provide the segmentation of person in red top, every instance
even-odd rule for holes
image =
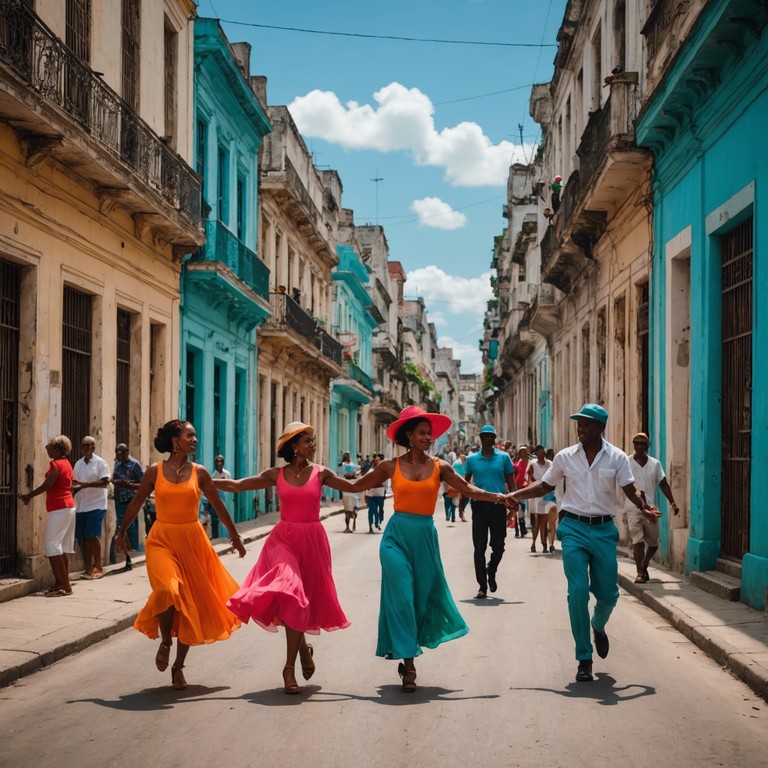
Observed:
[[[526,445],[521,445],[518,450],[518,459],[512,462],[515,468],[515,480],[517,489],[521,489],[528,486],[527,473],[530,462],[528,449]],[[525,537],[527,533],[525,518],[526,507],[523,502],[520,506],[520,514],[517,514],[515,520],[515,537]]]
[[[55,582],[53,586],[44,593],[45,597],[58,597],[72,594],[72,589],[69,579],[69,565],[68,554],[74,553],[75,515],[75,502],[71,491],[73,475],[72,466],[66,457],[71,453],[71,441],[63,434],[50,439],[46,446],[46,450],[51,461],[44,480],[37,488],[25,494],[19,494],[19,498],[26,506],[34,496],[45,493],[47,516],[45,553],[51,564]]]

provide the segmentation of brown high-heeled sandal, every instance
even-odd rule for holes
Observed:
[[[183,665],[179,666],[174,665],[172,668],[172,687],[176,690],[184,690],[189,686],[183,674]]]
[[[305,680],[309,680],[313,675],[316,668],[313,661],[312,666],[304,666],[303,663],[301,667],[303,676]],[[313,658],[313,647],[311,644],[307,644],[307,648],[309,653],[310,660],[314,659]]]
[[[414,692],[416,689],[416,685],[415,681],[417,676],[416,669],[406,670],[404,663],[400,662],[398,666],[398,672],[401,678],[402,684],[402,690],[405,692]]]
[[[293,670],[296,668],[292,665],[285,665],[283,669],[284,689],[284,693],[290,695],[294,695],[299,694],[301,690],[297,683],[290,684],[286,682],[285,675],[286,670]]]
[[[172,640],[167,644],[161,641],[160,647],[158,649],[155,660],[156,668],[162,672],[168,668],[172,644]]]

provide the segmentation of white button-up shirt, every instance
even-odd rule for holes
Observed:
[[[112,474],[106,461],[94,453],[88,463],[82,457],[74,464],[73,478],[75,482],[94,482],[105,479],[109,480]],[[75,494],[76,509],[77,513],[101,509],[107,510],[108,488],[104,487],[91,487],[82,489]]]
[[[646,464],[641,466],[634,458],[633,453],[629,457],[630,468],[635,478],[635,484],[644,494],[648,504],[655,504],[656,493],[656,489],[660,482],[665,479],[665,473],[659,461],[651,456],[647,456]],[[626,511],[639,511],[635,505],[627,498],[624,507]]]
[[[551,466],[541,480],[554,487],[562,478],[566,478],[566,489],[561,504],[562,509],[584,516],[593,516],[616,515],[620,488],[634,482],[627,455],[621,450],[604,440],[602,446],[590,466],[583,446],[580,442],[557,453]]]

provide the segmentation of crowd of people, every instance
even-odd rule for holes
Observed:
[[[122,443],[116,447],[113,469],[95,452],[96,440],[88,435],[81,440],[82,457],[72,467],[70,439],[60,435],[47,442],[50,467],[41,485],[20,497],[25,504],[44,492],[47,512],[46,549],[55,580],[45,597],[70,595],[69,558],[79,540],[85,568],[80,578],[92,580],[102,577],[101,539],[109,486],[114,488],[117,527],[114,546],[127,557],[139,546],[136,519],[152,495],[155,509],[147,519],[146,564],[152,593],[133,626],[151,639],[161,639],[153,662],[160,672],[168,669],[174,638],[177,652],[171,667],[171,687],[181,690],[188,686],[183,670],[190,647],[222,640],[251,619],[269,632],[286,631],[286,655],[281,677],[286,695],[302,692],[295,673],[297,660],[306,681],[315,673],[314,649],[305,636],[349,627],[334,584],[329,540],[319,517],[324,485],[343,494],[346,532],[355,532],[357,502],[365,495],[370,533],[383,530],[385,496],[391,487],[394,510],[380,540],[381,585],[376,656],[397,660],[403,692],[416,690],[416,657],[469,631],[451,594],[443,570],[434,515],[441,494],[447,522],[464,521],[467,504],[471,502],[473,558],[479,601],[496,592],[508,529],[518,537],[527,536],[526,501],[532,536],[531,552],[555,553],[554,539],[559,539],[568,591],[568,607],[580,682],[592,680],[592,650],[605,659],[610,647],[605,627],[618,599],[617,528],[617,488],[622,491],[639,583],[648,581],[648,566],[657,549],[659,511],[653,502],[658,487],[677,515],[679,511],[659,461],[648,455],[649,435],[635,434],[630,455],[604,440],[608,412],[589,402],[575,415],[578,442],[556,453],[539,444],[533,451],[500,439],[491,423],[481,427],[478,448],[430,455],[435,441],[451,427],[448,417],[409,405],[387,429],[387,436],[401,452],[393,459],[377,453],[354,464],[348,451],[334,470],[314,462],[317,448],[314,427],[298,421],[288,424],[277,442],[277,455],[284,463],[250,477],[233,479],[218,455],[213,473],[193,461],[198,440],[193,425],[177,418],[159,428],[153,445],[169,457],[143,469]],[[241,558],[247,551],[220,494],[274,488],[280,501],[280,520],[267,537],[256,563],[239,586],[217,557],[198,515],[203,496],[214,536],[222,524]],[[593,614],[589,614],[589,593],[597,598]]]

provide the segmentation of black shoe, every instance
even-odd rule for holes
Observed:
[[[477,594],[475,599],[485,599],[487,598],[487,594],[486,590],[482,589],[480,589]]]
[[[584,682],[593,681],[592,666],[592,660],[581,660],[579,663],[577,673],[575,678],[577,682]]]
[[[594,642],[596,650],[600,658],[606,658],[609,652],[609,640],[606,633],[602,631],[599,631],[593,627]]]
[[[131,571],[133,567],[131,562],[130,560],[126,560],[123,570],[124,571]]]
[[[490,592],[495,593],[497,590],[496,571],[488,568],[487,572],[488,584]]]

